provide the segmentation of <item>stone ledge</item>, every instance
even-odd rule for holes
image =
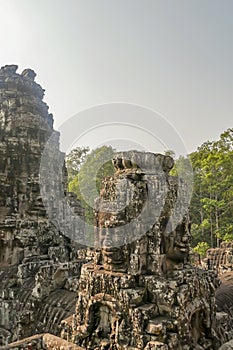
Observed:
[[[22,349],[33,349],[44,350],[42,349],[51,350],[83,350],[85,349],[74,344],[63,339],[48,333],[44,333],[46,334],[38,334],[21,340],[16,342],[14,342],[2,347],[0,347],[0,350],[9,350],[13,349],[17,350]]]
[[[85,349],[74,344],[56,336],[47,333],[43,335],[43,341],[46,347],[46,349],[57,350],[81,350]]]
[[[220,350],[232,350],[233,348],[233,340],[230,341],[222,345],[219,349]]]

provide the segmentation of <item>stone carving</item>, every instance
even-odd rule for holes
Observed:
[[[233,244],[232,242],[226,243],[228,242],[222,242],[219,248],[212,248],[208,250],[206,256],[205,260],[204,260],[208,267],[214,269],[221,275],[227,272],[233,271]]]
[[[77,259],[77,246],[61,234],[57,228],[48,220],[41,196],[39,182],[39,169],[41,156],[46,142],[53,132],[53,117],[48,111],[48,107],[43,101],[44,90],[34,81],[36,74],[32,69],[25,69],[22,74],[17,74],[17,65],[8,65],[0,69],[0,277],[1,281],[0,290],[0,346],[33,334],[37,332],[52,332],[58,335],[60,321],[74,311],[77,296],[75,286],[75,279],[78,280],[83,259]],[[77,211],[82,214],[82,209],[73,194],[67,193],[67,199],[72,202]],[[57,137],[57,150],[59,141]]]
[[[187,350],[216,349],[233,336],[232,331],[231,314],[226,312],[226,305],[231,309],[231,288],[220,288],[216,294],[218,313],[215,304],[215,295],[219,282],[215,272],[197,268],[191,264],[190,251],[190,220],[188,211],[183,212],[183,205],[187,207],[185,196],[186,187],[182,181],[169,175],[174,163],[171,157],[152,153],[132,151],[116,153],[113,162],[116,171],[114,175],[104,179],[95,214],[96,225],[95,236],[95,252],[82,248],[60,233],[48,218],[42,199],[39,183],[39,167],[41,156],[46,142],[53,132],[53,118],[43,100],[44,90],[34,81],[36,74],[30,69],[24,70],[22,74],[17,74],[17,65],[8,65],[0,69],[0,276],[2,283],[0,287],[0,345],[4,349],[50,349],[137,350],[168,349]],[[73,194],[66,192],[65,168],[60,177],[50,179],[54,194],[50,199],[50,216],[56,221],[63,221],[57,209],[62,203],[55,200],[58,186],[60,192],[64,190],[65,198],[80,216],[85,214]],[[59,134],[54,133],[55,153],[50,153],[51,158],[61,159],[63,155],[59,151]],[[181,194],[182,202],[177,199]]]
[[[114,161],[116,171],[115,175],[104,180],[96,214],[96,250],[93,262],[83,265],[79,283],[79,295],[75,314],[62,322],[62,337],[87,349],[213,349],[217,349],[222,341],[215,324],[215,301],[214,296],[218,283],[214,273],[196,268],[191,265],[189,256],[190,220],[187,212],[176,227],[168,229],[169,219],[174,207],[177,196],[178,180],[169,176],[168,172],[173,163],[171,159],[164,156],[132,151],[126,158],[126,153],[116,154]],[[148,205],[148,198],[151,193],[154,200]],[[136,219],[136,226],[126,226]],[[160,164],[153,163],[157,156]],[[167,166],[160,166],[166,161]],[[144,216],[140,216],[144,208]]]
[[[24,349],[35,350],[33,349],[42,350],[57,350],[61,349],[66,350],[84,350],[84,349],[80,347],[66,341],[56,336],[46,333],[44,334],[38,334],[10,344],[2,347],[1,346],[1,350],[7,350],[16,349],[14,350]]]

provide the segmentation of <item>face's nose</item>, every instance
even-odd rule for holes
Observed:
[[[185,235],[181,237],[183,238],[180,240],[184,243],[187,243],[189,240],[189,235]]]
[[[106,230],[106,234],[104,239],[103,242],[103,247],[111,247],[112,245],[112,239],[111,235],[108,230]]]

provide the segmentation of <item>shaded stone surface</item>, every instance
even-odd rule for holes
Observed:
[[[185,191],[185,185],[178,182],[179,180],[168,175],[168,169],[161,166],[166,156],[131,151],[128,155],[117,154],[113,162],[116,169],[115,175],[104,180],[96,214],[96,249],[94,262],[83,265],[79,285],[79,295],[75,314],[62,322],[62,337],[87,349],[215,349],[225,340],[225,335],[218,333],[216,325],[215,293],[218,283],[215,273],[196,268],[191,265],[189,255],[190,221],[188,211],[175,227],[169,226],[169,220],[177,202],[178,190]],[[160,160],[160,166],[151,165],[157,156]],[[129,162],[128,158],[138,159]],[[167,162],[172,166],[172,160]],[[144,209],[144,215],[140,216]]]
[[[61,350],[59,349],[68,350],[80,350],[84,349],[80,347],[66,341],[56,336],[46,333],[44,334],[38,334],[10,344],[5,346],[1,347],[1,350],[8,350],[13,349],[17,350],[21,349],[40,350]]]
[[[223,345],[218,349],[220,350],[232,350],[233,348],[233,340],[232,340],[228,342]]]
[[[73,287],[75,278],[78,279],[83,261],[77,258],[77,247],[54,226],[48,218],[41,198],[39,179],[39,172],[41,156],[47,141],[52,134],[56,134],[57,150],[59,149],[59,134],[53,131],[53,117],[48,111],[48,106],[43,102],[44,90],[34,80],[36,75],[32,69],[25,69],[22,74],[17,74],[17,65],[8,65],[0,69],[0,280],[0,345],[29,336],[37,332],[51,332],[59,335],[59,322],[75,310],[76,294]],[[81,211],[80,205],[74,198],[72,194],[67,194],[67,198]],[[66,178],[64,171],[62,182],[65,191]],[[58,157],[65,156],[58,150]]]
[[[214,269],[218,272],[219,276],[227,272],[229,272],[233,270],[233,242],[222,242],[219,248],[212,248],[208,250],[206,255],[205,262],[208,266],[209,268]]]
[[[113,350],[170,349],[187,350],[216,349],[232,337],[231,310],[232,290],[221,285],[216,294],[217,310],[214,297],[219,283],[215,272],[192,267],[190,256],[190,223],[189,212],[183,210],[186,206],[186,185],[179,179],[168,176],[174,162],[170,156],[133,151],[116,153],[113,162],[116,171],[113,176],[104,179],[95,215],[96,223],[94,258],[89,261],[92,255],[61,233],[51,221],[62,223],[63,212],[57,210],[63,201],[55,201],[57,193],[62,193],[79,216],[85,215],[74,195],[66,192],[65,167],[61,173],[53,169],[53,159],[60,161],[64,156],[59,150],[59,134],[53,131],[53,118],[43,100],[44,91],[35,81],[36,74],[30,69],[24,70],[22,74],[17,74],[17,65],[1,67],[0,74],[0,275],[2,283],[0,287],[0,344],[3,349],[77,349]],[[48,168],[53,174],[43,186],[54,186],[54,198],[47,198],[49,205],[49,214],[43,205],[39,180],[39,171],[41,156],[47,141],[53,133],[55,153],[51,152]],[[63,227],[74,233],[68,222],[73,222],[68,215]],[[225,264],[230,261],[222,258],[211,259]],[[80,227],[78,235],[86,235]],[[223,349],[231,348],[229,342]]]
[[[217,289],[216,294],[216,303],[218,311],[223,311],[230,314],[233,318],[233,285],[231,285],[221,284],[219,288]],[[232,325],[233,327],[233,322]]]
[[[233,242],[222,242],[219,248],[212,248],[207,251],[207,254],[205,259],[205,263],[208,268],[215,270],[218,274],[220,278],[221,284],[216,291],[216,302],[218,313],[223,315],[222,319],[226,326],[226,330],[228,330],[228,339],[233,338],[232,330],[233,330]],[[227,349],[228,344],[223,348]]]

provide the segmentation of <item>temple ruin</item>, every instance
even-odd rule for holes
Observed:
[[[66,283],[68,279],[79,275],[83,260],[77,259],[77,249],[74,244],[57,230],[47,217],[40,193],[39,178],[39,169],[41,156],[45,144],[53,131],[53,116],[48,113],[48,106],[43,102],[44,90],[34,80],[36,74],[30,69],[23,70],[22,74],[18,74],[16,65],[1,67],[0,75],[0,215],[0,345],[4,345],[10,342],[41,332],[53,332],[56,336],[60,334],[59,322],[74,310],[77,297],[76,291]],[[79,207],[78,200],[75,205]]]
[[[217,271],[219,275],[225,274],[227,272],[233,271],[233,244],[232,242],[226,243],[228,242],[222,242],[218,248],[212,248],[208,249],[205,260],[205,262],[208,266],[210,268]]]
[[[153,153],[133,151],[116,153],[114,157],[115,174],[104,179],[95,212],[95,248],[93,254],[88,255],[77,243],[62,233],[49,219],[42,200],[39,178],[40,159],[46,143],[53,132],[53,116],[49,114],[47,105],[43,102],[44,90],[35,81],[35,73],[28,68],[18,75],[16,65],[1,67],[0,74],[0,276],[2,282],[0,288],[0,349],[39,349],[140,350],[167,349],[188,350],[218,349],[222,344],[233,338],[231,316],[221,306],[221,300],[217,306],[215,295],[220,283],[215,271],[193,266],[190,256],[190,219],[188,210],[180,217],[182,203],[178,199],[186,190],[185,183],[169,175],[174,163],[171,157]],[[73,194],[66,192],[66,173],[63,167],[61,182],[65,197],[69,200],[78,215],[84,217],[84,212]],[[62,158],[59,149],[59,135],[57,135],[57,151]]]
[[[178,179],[169,176],[168,173],[173,164],[171,158],[150,153],[129,152],[115,155],[116,172],[113,177],[105,179],[101,193],[101,198],[96,216],[97,226],[96,234],[97,246],[94,261],[83,266],[80,278],[79,296],[75,314],[62,322],[63,327],[62,336],[86,349],[215,349],[223,341],[216,335],[215,304],[215,291],[218,285],[215,274],[192,266],[189,255],[190,221],[188,213],[172,231],[167,232],[167,227],[177,196]],[[128,196],[132,199],[123,211],[119,209],[121,202],[126,202],[125,197],[119,200],[119,196]],[[164,182],[168,185],[162,212],[158,213],[163,195]],[[131,159],[138,158],[136,164],[143,164],[143,170],[126,163]],[[131,227],[127,226],[142,212],[144,206],[143,219],[136,220],[135,225]],[[154,201],[147,206],[148,194],[148,184]],[[115,202],[114,211],[108,211],[106,207]],[[131,234],[136,238],[131,240],[127,237]],[[117,240],[112,248],[113,240]],[[137,237],[139,231],[141,236]]]

